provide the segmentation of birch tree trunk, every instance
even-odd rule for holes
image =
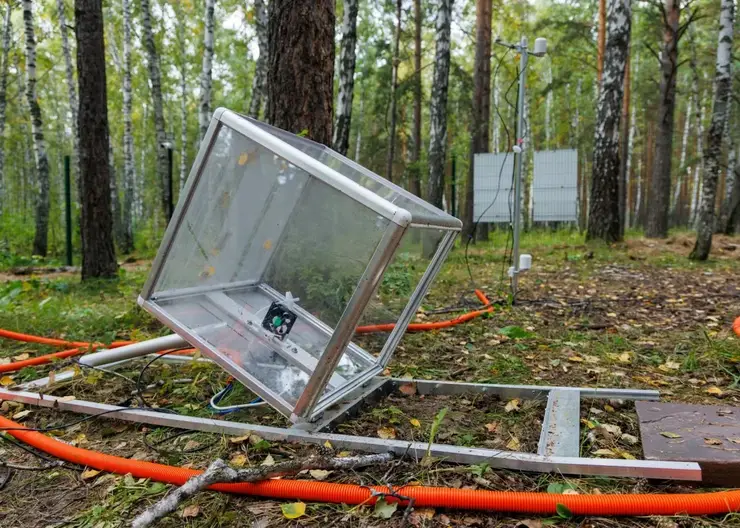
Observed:
[[[607,0],[598,0],[598,17],[597,40],[597,77],[596,90],[598,95],[602,78],[604,65],[607,28]]]
[[[66,19],[64,0],[57,0],[57,6],[58,18],[60,29],[63,55],[65,64],[65,75],[69,97],[69,106],[72,119],[71,125],[73,141],[73,152],[72,157],[75,179],[79,186],[79,138],[77,129],[78,115],[78,105],[77,92],[74,79],[74,66],[72,62],[71,50],[68,35],[68,25]]]
[[[392,67],[391,92],[390,109],[390,127],[388,135],[388,142],[386,166],[386,179],[393,182],[393,164],[395,151],[396,135],[398,77],[398,69],[400,61],[399,54],[399,50],[401,34],[402,12],[402,0],[397,0],[396,9],[396,26],[393,46]]]
[[[339,64],[339,89],[337,102],[336,117],[333,139],[333,149],[346,157],[349,146],[354,84],[354,78],[356,59],[357,27],[357,20],[359,5],[359,0],[345,0],[342,27],[342,37]]]
[[[626,188],[626,197],[627,199],[625,209],[624,230],[628,229],[632,224],[631,216],[633,199],[632,201],[631,171],[635,140],[637,128],[636,117],[636,91],[632,91],[631,95],[632,99],[630,106],[630,115],[627,151],[626,159],[624,159]],[[639,54],[635,54],[634,67],[634,78],[637,80],[639,69]]]
[[[414,101],[413,124],[413,141],[410,164],[410,191],[415,195],[421,197],[422,193],[421,186],[421,169],[420,165],[422,133],[422,76],[421,72],[422,54],[422,21],[421,0],[414,0],[414,70],[413,87]]]
[[[11,40],[12,26],[11,20],[12,8],[9,1],[5,8],[3,33],[2,42],[2,52],[0,68],[0,217],[2,217],[5,194],[4,180],[5,170],[5,134],[7,99],[7,90],[8,68],[9,53]]]
[[[492,89],[493,93],[491,117],[492,119],[492,151],[495,155],[499,153],[500,145],[500,120],[498,115],[500,103],[499,88],[495,72],[494,72],[492,81],[493,83]]]
[[[627,159],[629,156],[628,148],[629,150],[628,142],[630,127],[631,80],[631,44],[628,44],[628,48],[623,81],[623,87],[622,110],[620,128],[620,154],[619,185],[618,191],[620,228],[620,238],[624,238],[627,203],[627,190],[629,182],[627,170]]]
[[[355,152],[354,161],[360,163],[361,148],[362,140],[362,132],[363,126],[362,126],[364,115],[364,86],[360,92],[359,122],[361,124],[357,128],[357,132],[355,144]]]
[[[77,42],[78,81],[80,98],[80,107],[78,129],[80,133],[80,176],[81,196],[82,280],[101,277],[114,277],[118,274],[113,241],[113,220],[111,212],[111,188],[109,170],[109,146],[102,0],[75,0],[75,27]]]
[[[660,97],[657,119],[658,125],[655,158],[650,183],[650,205],[648,212],[646,236],[650,238],[666,238],[668,234],[668,223],[670,203],[672,147],[676,93],[676,75],[678,64],[678,44],[679,34],[680,0],[665,0],[664,11],[664,38],[660,63],[661,68]]]
[[[268,31],[269,49],[268,53],[269,61],[267,84],[267,109],[268,121],[279,128],[296,133],[307,131],[307,137],[330,147],[332,139],[332,115],[335,48],[334,44],[335,16],[333,0],[271,0]]]
[[[202,70],[200,82],[199,128],[199,136],[201,142],[207,131],[211,115],[210,109],[212,92],[212,69],[214,49],[214,20],[215,0],[205,0],[205,17],[204,48],[202,64]]]
[[[728,230],[730,219],[734,210],[737,206],[740,199],[740,183],[737,172],[738,164],[738,150],[740,150],[740,145],[736,145],[735,140],[735,136],[732,129],[730,120],[728,120],[727,132],[728,138],[728,157],[725,186],[725,197],[721,209],[720,216],[717,223],[717,232],[722,233],[731,234]]]
[[[732,87],[731,64],[734,18],[734,0],[721,0],[719,33],[716,62],[715,85],[712,119],[707,138],[707,146],[704,161],[702,201],[698,219],[696,244],[690,256],[691,260],[706,260],[710,253],[715,224],[715,208],[717,187],[719,178],[721,149],[723,132],[727,121]]]
[[[430,109],[430,118],[429,181],[427,192],[427,201],[440,209],[443,204],[445,162],[447,139],[447,108],[450,65],[450,43],[452,10],[453,0],[439,0],[436,18],[436,36],[434,69]]]
[[[122,234],[120,242],[120,249],[123,254],[129,253],[134,250],[133,233],[133,218],[135,183],[134,148],[132,110],[132,70],[131,47],[132,30],[131,9],[131,0],[122,0],[123,22],[123,115],[124,123],[123,146],[124,163],[123,186],[123,204],[121,217],[122,227]]]
[[[685,115],[680,154],[679,169],[676,183],[671,204],[671,215],[674,224],[678,225],[680,223],[679,206],[680,197],[682,186],[683,174],[687,171],[686,164],[686,160],[689,135],[691,122],[692,112],[693,97],[689,97],[687,103]]]
[[[625,72],[631,32],[631,11],[630,0],[609,0],[607,10],[607,40],[604,58],[604,67],[598,104],[597,114],[590,209],[586,240],[601,239],[609,243],[621,240],[622,236],[619,209],[619,176],[620,172],[619,151],[619,131],[624,85]]]
[[[488,238],[487,226],[476,226],[474,215],[474,155],[478,153],[487,152],[489,147],[490,97],[491,22],[492,0],[476,0],[476,42],[473,77],[473,94],[471,124],[471,139],[468,171],[466,181],[465,201],[462,218],[464,225],[461,239],[466,240],[476,237],[483,240]]]
[[[150,0],[141,0],[142,32],[147,59],[155,127],[157,166],[157,177],[160,184],[160,193],[162,210],[164,218],[168,219],[171,212],[169,208],[171,201],[168,182],[168,159],[166,149],[164,145],[167,140],[161,82],[161,71],[160,58],[156,48],[151,20]]]
[[[44,136],[42,116],[37,96],[36,86],[37,82],[36,71],[36,44],[34,31],[33,8],[32,0],[23,0],[23,15],[25,27],[26,47],[26,71],[27,77],[26,92],[31,118],[34,143],[34,150],[38,185],[37,189],[36,206],[35,233],[33,244],[33,253],[37,255],[46,256],[47,252],[50,199],[50,189],[49,166],[46,142]]]
[[[552,66],[550,62],[548,62],[546,73],[546,81],[548,86],[547,91],[545,105],[545,150],[551,150],[551,114],[553,102],[553,83]]]
[[[694,172],[692,186],[692,194],[689,212],[689,226],[695,227],[698,215],[700,191],[702,183],[701,176],[704,158],[703,148],[704,142],[704,107],[701,103],[702,98],[697,95],[696,99],[697,107],[697,118],[696,159],[694,167]]]
[[[263,100],[267,100],[267,89],[266,84],[268,75],[269,53],[268,26],[268,13],[264,0],[254,0],[254,17],[259,49],[259,55],[256,63],[251,92],[251,98],[249,110],[249,116],[259,120],[260,112]]]

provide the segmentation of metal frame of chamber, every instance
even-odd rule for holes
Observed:
[[[143,408],[120,407],[88,401],[45,395],[42,390],[49,384],[49,377],[24,383],[17,391],[0,387],[0,399],[88,415],[104,413],[106,418],[160,426],[239,436],[252,433],[271,441],[294,442],[322,445],[328,440],[335,448],[377,453],[389,452],[421,459],[428,451],[433,457],[449,462],[465,464],[487,464],[493,468],[563,474],[701,481],[702,473],[699,463],[689,462],[589,458],[580,456],[580,404],[582,399],[659,400],[659,392],[654,390],[506,385],[374,377],[352,391],[325,411],[319,421],[284,428],[167,413]],[[442,395],[489,394],[504,399],[547,401],[537,453],[529,453],[421,442],[394,440],[332,433],[337,425],[351,418],[363,409],[377,403],[402,385],[413,383],[418,394],[425,396]],[[80,362],[100,369],[116,369],[135,359],[186,343],[180,336],[172,335],[114,349],[97,351],[83,356]],[[55,374],[55,382],[70,380],[76,373],[70,369]]]

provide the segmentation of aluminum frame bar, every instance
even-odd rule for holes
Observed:
[[[593,459],[574,457],[551,456],[437,444],[433,444],[328,433],[313,433],[297,428],[290,429],[171,414],[136,408],[121,407],[80,400],[70,400],[23,391],[15,392],[0,387],[0,399],[19,402],[26,404],[89,415],[104,413],[107,418],[159,426],[186,429],[220,434],[239,435],[254,433],[270,441],[302,442],[322,445],[328,440],[335,448],[376,453],[392,452],[399,456],[413,456],[420,460],[429,449],[431,456],[450,462],[465,464],[476,464],[485,463],[494,468],[564,474],[591,475],[701,481],[702,470],[697,463],[647,460]]]

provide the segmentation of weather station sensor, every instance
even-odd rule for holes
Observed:
[[[325,146],[221,108],[214,116],[138,302],[148,311],[293,422],[312,422],[327,408],[383,371],[463,225],[460,221]],[[406,262],[410,254],[425,270],[405,298],[395,300],[395,310],[381,305],[376,293],[389,266]],[[358,324],[396,323],[378,349],[366,350],[352,338]]]

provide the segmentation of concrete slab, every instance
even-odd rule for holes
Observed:
[[[740,486],[740,407],[680,404],[655,402],[636,402],[645,460],[698,462],[702,469],[702,481],[707,484],[731,487]]]

